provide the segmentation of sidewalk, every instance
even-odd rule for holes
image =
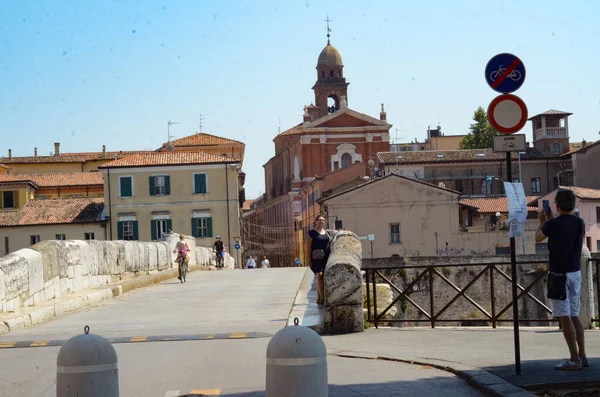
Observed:
[[[586,346],[590,348],[588,355],[591,367],[576,371],[558,371],[553,368],[568,352],[560,330],[548,327],[536,327],[520,328],[522,375],[516,376],[515,371],[513,332],[512,328],[449,328],[391,328],[369,329],[362,333],[337,336],[327,336],[323,338],[330,354],[346,357],[362,357],[376,359],[385,359],[433,365],[438,368],[446,368],[473,383],[470,379],[483,381],[483,386],[491,386],[498,391],[505,388],[508,393],[496,395],[513,395],[508,383],[530,390],[540,390],[552,385],[582,387],[591,385],[600,386],[600,358],[596,350],[600,343],[600,330],[586,330]],[[486,370],[491,377],[485,378],[482,370]],[[502,385],[498,377],[507,382]]]

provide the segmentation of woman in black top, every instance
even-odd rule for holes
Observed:
[[[317,304],[323,304],[324,302],[323,296],[324,286],[323,275],[329,254],[329,248],[330,236],[325,228],[325,217],[321,215],[318,215],[315,220],[314,228],[308,232],[308,244],[310,247],[309,255],[311,266],[310,266],[313,273],[317,275],[317,289],[318,297]],[[323,250],[324,254],[321,259],[314,259],[314,252],[319,250]]]

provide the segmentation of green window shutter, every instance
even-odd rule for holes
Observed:
[[[172,221],[173,220],[169,219],[167,221],[167,232],[171,232],[172,230]]]
[[[122,223],[121,221],[117,223],[118,231],[118,240],[123,240],[124,238],[124,234],[123,221]]]
[[[205,237],[211,237],[213,236],[212,229],[212,219],[213,218],[210,217],[206,218],[207,226],[207,236]]]
[[[200,182],[201,180],[200,187],[201,193],[207,193],[207,187],[206,174],[200,174]]]
[[[122,177],[124,178],[120,178],[120,183],[121,197],[132,197],[132,178],[130,177]]]
[[[155,178],[154,176],[150,176],[149,179],[149,194],[152,196],[154,196],[156,191],[155,186]]]
[[[138,229],[138,221],[133,221],[133,240],[139,240]]]
[[[167,175],[163,178],[165,178],[165,193],[166,195],[170,195],[170,176]]]
[[[195,187],[195,193],[207,193],[206,178],[206,174],[196,174],[194,175]]]
[[[151,237],[153,241],[157,240],[158,239],[157,232],[157,221],[155,220],[151,220]]]
[[[196,218],[192,218],[191,220],[192,224],[192,236],[194,237],[198,237],[198,227]]]

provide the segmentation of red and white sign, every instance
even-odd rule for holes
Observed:
[[[523,100],[515,95],[509,94],[504,94],[498,96],[492,100],[488,108],[487,114],[490,125],[497,131],[507,135],[515,133],[521,130],[526,125],[528,114],[527,108]]]
[[[240,241],[240,237],[238,236],[237,236],[233,237],[233,238],[235,242],[235,243],[239,243]]]

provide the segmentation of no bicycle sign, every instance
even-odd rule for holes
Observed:
[[[492,89],[500,93],[506,94],[514,92],[520,88],[524,82],[526,74],[525,67],[522,61],[515,55],[508,53],[502,53],[493,57],[487,64],[485,70],[485,77],[488,84]]]

